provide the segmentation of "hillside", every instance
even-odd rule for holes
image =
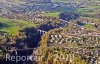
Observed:
[[[17,62],[17,64],[99,64],[99,59],[100,59],[100,0],[0,0],[0,64],[16,64],[16,62]],[[8,56],[16,56],[14,61],[12,61],[8,59],[7,62],[5,62],[6,57],[5,57],[7,53]],[[16,61],[18,58],[16,58],[18,56],[18,57],[20,56],[23,57],[30,56],[28,57],[28,60],[24,60],[23,62],[22,59],[24,59],[24,58],[21,58],[21,60],[18,61]]]
[[[30,23],[26,21],[20,20],[13,20],[5,18],[0,18],[0,23],[1,21],[2,25],[0,28],[0,31],[3,31],[8,33],[9,34],[16,35],[21,28],[21,30],[24,29],[26,27],[32,27],[36,25],[31,23]]]

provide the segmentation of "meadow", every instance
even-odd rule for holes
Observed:
[[[0,21],[2,24],[2,26],[0,26],[0,31],[6,32],[11,35],[14,35],[18,34],[19,30],[21,30],[27,27],[35,27],[36,25],[27,21],[19,20],[13,20],[5,18],[1,18],[0,16]]]

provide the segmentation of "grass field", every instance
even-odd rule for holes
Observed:
[[[100,4],[94,4],[90,5],[84,8],[80,8],[76,9],[77,14],[78,13],[91,14],[93,14],[91,15],[98,13],[96,12],[100,12]]]
[[[45,13],[46,16],[53,17],[59,17],[60,12],[49,12]]]
[[[8,33],[9,34],[15,35],[19,32],[17,31],[24,29],[26,27],[35,27],[37,25],[27,22],[28,21],[18,20],[12,20],[5,18],[0,18],[0,22],[4,25],[0,27],[0,31],[3,31]]]
[[[91,29],[95,29],[95,27],[94,26],[90,24],[87,24],[83,27]]]

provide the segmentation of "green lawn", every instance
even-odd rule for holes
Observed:
[[[100,4],[96,4],[94,5],[94,4],[89,6],[86,8],[96,9],[100,9]]]
[[[0,27],[0,31],[3,31],[8,33],[9,34],[15,35],[19,32],[17,31],[24,29],[26,27],[35,27],[36,25],[32,23],[26,22],[28,21],[18,20],[13,20],[5,18],[0,18],[0,22],[4,25]]]
[[[49,12],[45,13],[46,16],[53,17],[59,17],[60,12]]]
[[[83,26],[86,28],[91,29],[95,29],[95,27],[94,26],[90,24],[87,24]]]
[[[77,8],[75,12],[79,13],[92,15],[96,14],[97,13],[92,10],[93,9],[87,8],[78,8],[78,10]]]

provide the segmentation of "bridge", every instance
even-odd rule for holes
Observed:
[[[37,29],[38,33],[39,31],[41,36],[46,33],[48,32],[46,31],[42,31],[44,30]]]

